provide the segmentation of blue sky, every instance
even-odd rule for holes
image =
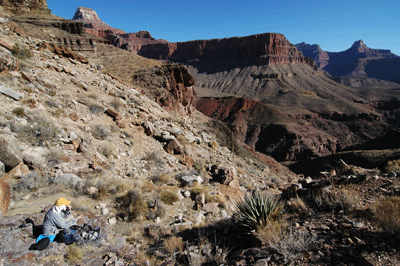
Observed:
[[[129,32],[136,32],[142,30],[148,30],[154,38],[167,40],[171,42],[244,36],[260,33],[273,32],[284,34],[289,41],[294,44],[305,41],[310,44],[319,44],[323,50],[334,52],[346,50],[356,41],[362,39],[370,48],[389,49],[395,54],[400,55],[400,0],[382,0],[378,1],[364,0],[342,0],[332,1],[324,0],[314,1],[272,0],[256,1],[248,0],[212,1],[206,0],[193,2],[189,0],[181,1],[150,0],[144,1],[116,0],[47,0],[48,6],[52,13],[63,18],[72,19],[78,6],[88,7],[95,10],[101,20],[113,27]]]

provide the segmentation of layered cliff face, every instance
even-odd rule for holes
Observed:
[[[50,14],[51,10],[48,9],[47,2],[46,0],[0,0],[0,4],[4,9],[7,12],[13,15],[17,15],[19,16],[30,13],[39,13]]]
[[[314,66],[313,61],[305,57],[286,39],[284,35],[276,33],[265,33],[243,37],[239,37],[220,39],[188,41],[190,42],[169,43],[153,45],[147,45],[142,47],[138,54],[149,58],[176,61],[190,64],[190,60],[201,60],[227,58],[252,58],[256,59],[256,64],[276,64],[299,63]],[[255,62],[248,62],[251,64]]]
[[[92,9],[84,7],[78,7],[74,16],[72,20],[83,23],[84,31],[89,34],[106,40],[110,43],[117,47],[136,53],[140,50],[142,46],[147,44],[162,43],[168,43],[164,40],[157,40],[151,36],[149,32],[145,31],[141,31],[134,33],[126,33],[124,30],[116,29],[101,21],[96,12]]]
[[[376,83],[373,81],[366,81],[365,78],[374,78],[379,79],[382,77],[386,77],[383,79],[392,80],[384,75],[380,74],[388,71],[392,68],[390,64],[380,64],[381,69],[374,71],[366,71],[366,66],[376,60],[383,60],[383,61],[391,59],[398,58],[398,56],[390,52],[390,50],[376,49],[370,48],[361,40],[355,42],[348,50],[340,52],[327,52],[322,50],[319,45],[308,45],[303,42],[296,45],[297,48],[305,55],[315,60],[319,67],[336,77],[346,76],[358,78],[358,81],[354,80],[350,83],[354,84],[359,83],[361,84]],[[364,78],[360,83],[359,78]],[[393,85],[389,85],[391,88]]]

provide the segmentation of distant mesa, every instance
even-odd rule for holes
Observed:
[[[316,44],[312,45],[303,42],[295,45],[304,55],[313,59],[319,67],[326,71],[333,76],[337,77],[341,77],[345,76],[357,79],[357,83],[361,84],[365,84],[365,79],[367,78],[384,79],[399,83],[399,79],[398,74],[391,75],[387,75],[387,71],[391,73],[396,72],[391,68],[400,66],[400,62],[397,55],[393,54],[390,50],[378,49],[373,49],[368,47],[363,40],[358,40],[347,50],[340,52],[333,52],[323,51],[320,46]],[[375,67],[375,61],[380,60],[380,69]],[[368,65],[373,63],[374,67],[369,67]],[[385,64],[386,61],[391,63],[389,64]],[[350,83],[355,84],[354,80]],[[367,81],[367,83],[371,83],[371,81]]]

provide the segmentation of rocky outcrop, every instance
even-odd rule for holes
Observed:
[[[187,68],[180,64],[172,64],[168,65],[158,66],[147,71],[140,71],[133,75],[133,83],[141,86],[146,89],[146,93],[162,106],[169,110],[175,110],[182,114],[190,114],[192,111],[192,104],[195,94],[195,93],[192,87],[195,83],[195,81],[188,71]],[[162,90],[155,88],[163,88]]]
[[[136,53],[140,50],[142,46],[147,44],[162,43],[168,43],[167,41],[161,40],[157,40],[151,36],[149,32],[145,31],[141,31],[134,33],[126,33],[124,30],[116,29],[101,21],[96,12],[92,9],[84,7],[78,7],[74,16],[72,20],[82,23],[86,33],[106,40],[117,47]]]
[[[92,35],[102,38],[107,39],[111,36],[118,34],[122,34],[126,33],[122,30],[113,28],[104,22],[100,20],[96,12],[90,8],[82,7],[78,7],[72,20],[82,23],[84,28],[86,32]]]
[[[328,64],[329,58],[328,52],[322,50],[320,46],[316,44],[311,45],[304,42],[295,45],[298,50],[302,52],[304,56],[312,58],[318,66],[318,67],[323,68]]]
[[[47,2],[46,0],[0,0],[0,5],[3,6],[4,10],[8,13],[15,15],[22,15],[30,13],[43,13],[50,14],[51,10],[48,9]]]

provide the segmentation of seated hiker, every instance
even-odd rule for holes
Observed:
[[[41,239],[48,238],[50,239],[50,242],[53,242],[59,230],[62,229],[66,230],[77,223],[77,221],[83,218],[83,214],[75,218],[70,214],[71,210],[70,205],[71,201],[69,201],[64,198],[59,198],[52,207],[46,214],[44,219],[43,224],[42,234],[36,239],[37,244]]]

